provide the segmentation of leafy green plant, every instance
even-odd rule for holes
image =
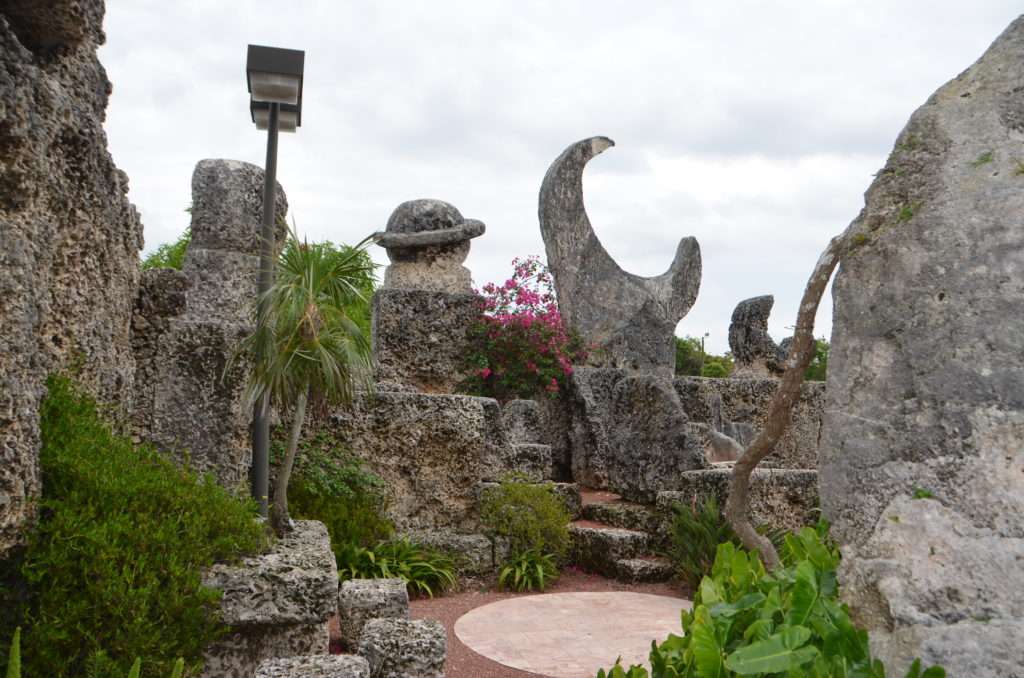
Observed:
[[[934,493],[930,490],[925,488],[915,488],[912,495],[912,499],[929,499],[935,497]]]
[[[675,375],[699,376],[715,378],[725,378],[731,374],[733,367],[733,360],[728,353],[722,356],[705,353],[702,338],[690,336],[684,337],[675,337]]]
[[[7,664],[6,678],[21,678],[21,667],[20,644],[21,627],[19,625],[15,630],[9,650]]]
[[[815,352],[813,357],[805,372],[805,380],[810,381],[824,381],[826,377],[828,357],[829,353],[830,345],[824,338],[815,339]]]
[[[371,546],[390,537],[393,532],[393,525],[385,515],[386,503],[383,481],[365,468],[362,462],[325,433],[320,433],[300,443],[301,453],[297,455],[293,476],[288,489],[289,504],[292,514],[298,518],[319,520],[326,525],[336,557],[346,545]],[[281,431],[276,431],[271,450],[271,460],[276,466],[284,456],[284,443],[281,439]]]
[[[308,405],[314,413],[324,411],[328,405],[346,407],[352,404],[360,390],[373,392],[372,359],[368,337],[347,313],[347,307],[362,299],[360,288],[372,274],[373,266],[365,252],[370,237],[340,255],[333,246],[300,241],[295,231],[291,232],[277,263],[275,282],[261,302],[267,306],[266,314],[259,319],[253,333],[243,340],[232,362],[245,355],[253,362],[246,393],[252,403],[273,404],[290,414],[291,424],[284,458],[278,467],[270,516],[271,523],[279,534],[289,528],[288,488]]]
[[[261,550],[268,544],[265,530],[255,520],[254,503],[237,499],[210,479],[169,462],[150,447],[135,447],[128,439],[116,436],[98,414],[96,403],[63,377],[51,377],[41,409],[41,469],[44,480],[39,522],[30,534],[18,570],[26,591],[25,599],[5,609],[0,625],[19,623],[26,630],[20,646],[22,667],[32,676],[126,675],[135,657],[147,658],[142,672],[147,676],[166,676],[179,656],[191,673],[201,666],[204,648],[225,630],[218,620],[219,592],[201,586],[201,571],[207,566]]]
[[[170,268],[180,270],[183,266],[185,256],[191,237],[190,227],[186,229],[174,242],[161,244],[157,249],[143,260],[141,267],[144,270],[156,268]]]
[[[719,545],[711,574],[702,580],[694,597],[692,612],[681,613],[683,635],[670,634],[661,644],[653,643],[650,658],[652,678],[691,676],[699,678],[729,678],[735,676],[784,676],[885,678],[885,666],[871,655],[866,632],[854,627],[845,605],[839,602],[836,571],[839,561],[839,550],[827,540],[827,526],[823,522],[818,529],[807,528],[786,537],[782,552],[784,568],[768,573],[756,554],[749,554],[728,542]],[[648,678],[648,671],[639,665],[625,669],[618,661],[612,669],[599,671],[598,678]],[[935,666],[922,673],[917,662],[907,678],[944,678],[944,670]]]
[[[338,551],[339,579],[401,578],[407,583],[410,595],[426,595],[431,597],[453,587],[457,581],[453,561],[446,555],[403,538],[382,542],[372,549],[350,544],[343,545]]]
[[[543,591],[549,583],[557,579],[559,572],[558,566],[553,555],[539,552],[531,549],[515,555],[504,564],[499,573],[498,582],[499,587],[521,592],[535,590]]]
[[[481,521],[489,537],[508,539],[511,554],[517,556],[531,550],[544,554],[550,554],[559,563],[567,552],[570,540],[568,527],[571,517],[562,500],[555,493],[552,485],[528,483],[513,476],[484,492],[481,503]]]
[[[692,587],[696,587],[700,580],[711,573],[719,544],[729,542],[740,548],[742,543],[722,514],[715,496],[709,496],[700,506],[694,502],[691,506],[674,504],[669,539],[668,555],[675,565],[678,577]],[[778,546],[782,544],[786,533],[784,530],[773,530],[763,527],[758,530],[766,535]]]

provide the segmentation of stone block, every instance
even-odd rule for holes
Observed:
[[[246,325],[195,321],[173,317],[159,340],[151,421],[147,438],[171,456],[201,472],[210,472],[224,487],[242,492],[247,484],[251,458],[250,422],[251,410],[245,406],[243,395],[246,375],[243,365],[237,364],[228,369],[232,355],[250,328]]]
[[[681,472],[707,467],[708,463],[703,450],[689,434],[688,419],[681,402],[669,381],[653,375],[632,373],[622,369],[578,368],[573,373],[570,395],[573,411],[572,425],[573,477],[579,484],[596,489],[607,489],[637,502],[653,502],[657,492],[679,487]]]
[[[471,293],[451,293],[431,291],[383,288],[376,291],[372,301],[372,340],[374,355],[378,364],[378,380],[398,382],[428,393],[452,393],[468,374],[466,359],[470,347],[469,332],[480,313],[478,297]]]
[[[550,480],[553,472],[550,446],[538,444],[515,444],[502,447],[500,457],[500,463],[488,466],[484,476],[487,481],[500,481],[507,477],[517,477],[528,482],[538,483]]]
[[[364,628],[358,653],[368,660],[373,678],[444,678],[444,667],[447,650],[447,641],[445,629],[440,622],[433,620],[413,620],[380,619],[369,622]]]
[[[553,492],[562,499],[568,512],[572,520],[580,517],[582,509],[582,500],[579,486],[575,483],[569,483],[557,482],[552,484]]]
[[[251,678],[263,661],[287,657],[306,657],[314,655],[329,656],[329,633],[326,621],[312,624],[248,625],[231,627],[228,633],[212,643],[204,652],[204,666],[201,678]]]
[[[313,624],[324,622],[335,613],[337,604],[337,568],[326,527],[319,521],[295,520],[295,528],[276,542],[268,553],[245,558],[238,564],[216,564],[204,573],[203,584],[221,591],[221,619],[232,626],[298,624]]]
[[[190,286],[187,295],[187,316],[195,320],[231,323],[254,324],[255,317],[254,312],[258,292],[257,283],[259,264],[259,256],[225,250],[201,249],[189,247],[182,272],[189,278]]]
[[[405,536],[415,543],[443,552],[452,557],[459,575],[477,576],[491,574],[508,556],[508,545],[506,540],[500,539],[493,541],[486,535],[477,533],[469,534],[458,533],[451,530],[441,529],[437,530],[423,530],[406,532]]]
[[[353,651],[358,648],[361,635],[366,623],[373,619],[392,618],[407,619],[409,615],[409,599],[406,582],[398,577],[393,579],[356,579],[342,582],[338,593],[338,612],[342,641],[347,648]]]
[[[435,395],[401,391],[376,392],[376,398],[360,400],[352,410],[335,412],[310,438],[310,444],[345,447],[360,457],[368,469],[383,479],[388,499],[388,513],[400,531],[448,528],[464,533],[479,532],[478,486],[486,472],[500,455],[500,420],[500,410],[496,400],[469,396]]]
[[[370,678],[370,670],[368,662],[364,658],[354,655],[327,655],[273,659],[262,662],[258,668],[254,678]]]
[[[709,430],[713,428],[730,436],[742,445],[748,445],[760,430],[779,383],[777,379],[725,379],[694,377],[681,377],[674,380],[674,387],[691,422],[702,424],[707,428],[692,428],[698,439],[698,444],[706,450],[710,449]],[[772,453],[762,461],[761,467],[817,469],[817,451],[825,407],[825,384],[821,382],[806,382],[802,385],[800,398],[794,405],[790,425]]]
[[[513,444],[547,444],[542,431],[542,412],[536,400],[515,399],[502,404],[502,422],[508,441]]]
[[[757,468],[752,475],[750,487],[750,502],[752,519],[755,524],[794,531],[815,524],[819,518],[817,484],[817,472],[812,470],[772,469]],[[658,493],[657,508],[667,520],[671,517],[672,506],[677,503],[687,507],[700,506],[710,497],[714,497],[723,511],[728,495],[728,486],[731,468],[717,468],[706,470],[682,473],[682,489]]]

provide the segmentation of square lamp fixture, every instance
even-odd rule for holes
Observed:
[[[248,50],[246,71],[248,88],[251,95],[250,107],[252,118],[259,129],[266,129],[269,123],[270,103],[279,103],[279,131],[294,131],[301,123],[301,109],[304,61],[304,51],[253,45],[249,45]]]

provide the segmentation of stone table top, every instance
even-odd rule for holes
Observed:
[[[646,664],[652,640],[663,641],[669,633],[681,634],[680,611],[693,605],[685,599],[631,592],[576,592],[523,596],[499,601],[471,610],[456,621],[455,632],[459,639],[474,651],[506,666],[554,678],[592,678],[600,668],[610,668],[621,654],[623,667],[633,664]]]

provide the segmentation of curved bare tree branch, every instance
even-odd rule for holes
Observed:
[[[800,397],[805,372],[815,353],[815,345],[813,333],[816,312],[828,282],[846,246],[847,232],[832,239],[819,259],[809,279],[801,300],[792,344],[778,388],[770,404],[763,428],[735,463],[731,474],[725,514],[733,529],[748,549],[760,551],[769,569],[776,569],[781,565],[778,553],[770,540],[756,531],[749,518],[749,488],[751,474],[761,460],[771,453],[790,424],[793,406]]]

